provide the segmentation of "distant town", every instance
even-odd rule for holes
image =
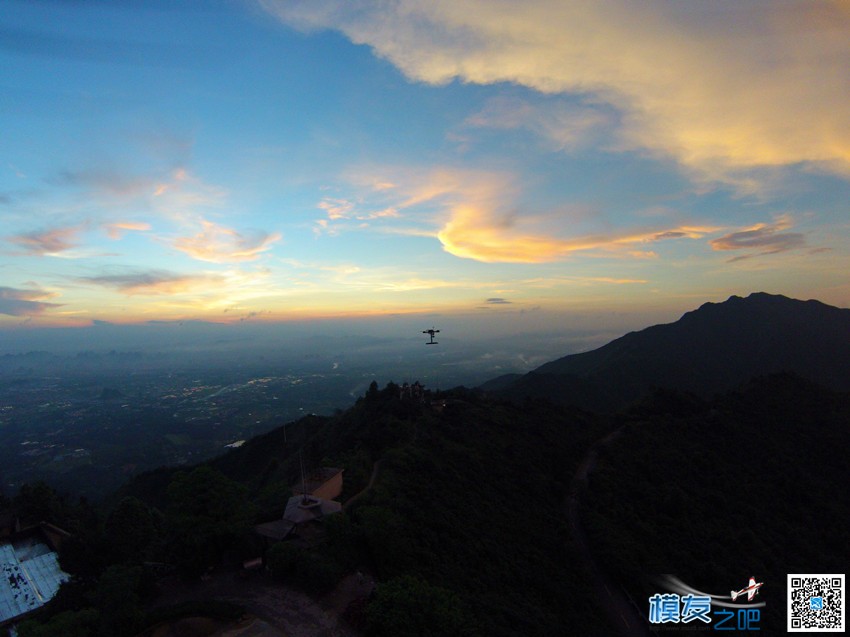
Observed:
[[[3,493],[14,494],[22,483],[43,479],[59,489],[94,497],[114,489],[133,474],[159,466],[191,464],[238,446],[245,440],[309,413],[330,414],[336,407],[350,403],[352,386],[367,386],[368,378],[359,383],[349,375],[309,373],[251,377],[218,369],[213,372],[151,372],[116,374],[6,376],[0,386],[0,475]]]

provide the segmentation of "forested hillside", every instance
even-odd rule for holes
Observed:
[[[317,597],[331,591],[347,573],[367,572],[379,583],[373,595],[346,613],[347,620],[366,635],[616,635],[611,605],[594,586],[601,581],[637,602],[629,611],[634,631],[645,631],[645,599],[659,589],[655,576],[671,572],[701,590],[724,593],[751,575],[765,579],[763,625],[767,634],[783,622],[785,572],[836,572],[850,557],[843,535],[850,517],[845,460],[850,426],[850,399],[788,374],[759,379],[709,402],[688,393],[660,389],[622,415],[604,417],[538,400],[512,405],[463,388],[415,400],[400,397],[399,386],[373,387],[349,409],[329,418],[310,417],[264,435],[209,463],[194,468],[162,469],[133,479],[101,512],[38,487],[21,494],[12,507],[34,519],[47,516],[76,534],[61,552],[62,567],[75,576],[40,621],[23,627],[21,637],[54,634],[59,622],[75,626],[73,635],[131,635],[160,617],[156,563],[191,582],[210,569],[228,569],[264,552],[272,576]],[[280,518],[302,460],[307,464],[345,467],[344,502],[362,490],[374,472],[375,482],[343,513],[326,519],[324,540],[307,544],[288,541],[265,546],[253,532],[253,524]],[[213,605],[207,614],[239,612]],[[112,595],[117,586],[133,594]],[[578,498],[576,513],[567,503]]]

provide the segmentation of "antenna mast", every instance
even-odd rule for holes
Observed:
[[[299,450],[299,457],[301,474],[302,484],[302,503],[306,504],[308,500],[307,496],[306,481],[304,465],[303,458],[303,450]]]

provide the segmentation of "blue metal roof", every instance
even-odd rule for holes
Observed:
[[[59,568],[57,554],[44,545],[28,545],[18,552],[13,545],[7,543],[0,545],[0,624],[37,608],[49,601],[56,593],[61,583],[70,577]]]

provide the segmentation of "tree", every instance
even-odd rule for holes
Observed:
[[[108,568],[100,578],[95,596],[97,608],[101,615],[100,634],[106,637],[129,637],[136,634],[140,629],[144,619],[139,592],[142,578],[142,569],[138,567],[131,567],[123,565],[115,565]]]
[[[65,637],[92,637],[97,634],[97,628],[100,617],[96,610],[89,608],[78,611],[65,611],[54,616],[46,623],[42,624],[35,620],[26,621],[17,626],[17,634],[21,637],[54,637],[58,635]]]
[[[171,503],[168,511],[167,520],[171,535],[172,557],[185,576],[199,575],[203,567],[213,565],[225,550],[233,546],[239,538],[250,530],[255,510],[247,498],[247,489],[208,466],[200,466],[189,473],[179,472],[168,486],[167,493]]]
[[[106,521],[105,529],[114,562],[141,561],[156,534],[156,530],[150,510],[145,503],[134,497],[124,497],[112,511]]]
[[[465,606],[457,596],[450,590],[432,585],[416,576],[404,575],[380,585],[373,600],[367,608],[367,622],[369,629],[369,634],[378,637],[454,637],[467,636],[476,634],[474,622]]]
[[[43,521],[50,521],[59,522],[57,518],[61,517],[61,503],[54,490],[41,480],[33,484],[28,483],[21,486],[18,494],[14,500],[14,506],[19,516],[27,523],[37,523]]]

